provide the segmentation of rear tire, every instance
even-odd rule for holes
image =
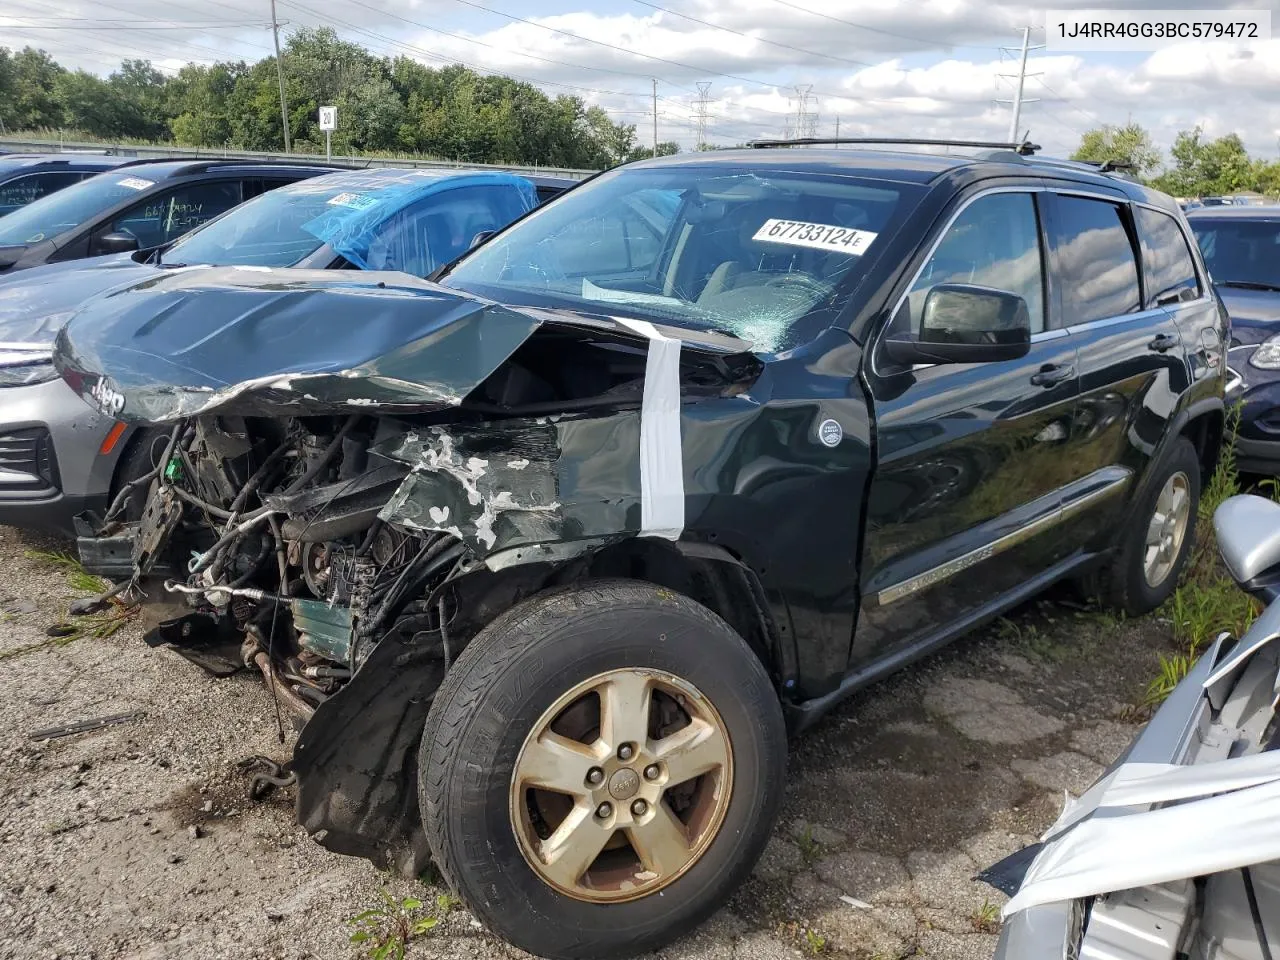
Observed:
[[[634,581],[598,581],[536,595],[495,620],[468,644],[435,696],[422,739],[419,768],[419,803],[433,856],[446,880],[491,931],[524,950],[548,958],[614,958],[653,951],[687,933],[717,909],[747,876],[765,846],[778,815],[785,773],[785,730],[779,702],[765,669],[745,641],[714,613],[682,595]],[[719,762],[676,754],[675,741],[705,745],[713,735],[724,737]],[[561,752],[566,735],[573,740],[567,765],[545,763],[545,743]],[[555,835],[583,841],[585,851],[554,846]],[[557,776],[557,788],[526,785],[528,768],[539,785]],[[670,825],[678,824],[680,844],[670,847]],[[582,870],[563,866],[570,856],[587,864]],[[643,725],[628,720],[627,703]]]
[[[1201,487],[1200,461],[1195,448],[1186,437],[1178,436],[1152,475],[1151,482],[1136,505],[1115,559],[1099,576],[1097,594],[1102,603],[1130,616],[1139,616],[1159,607],[1174,591],[1194,543]]]

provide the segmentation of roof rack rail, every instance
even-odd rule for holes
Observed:
[[[767,139],[748,142],[749,147],[758,149],[813,145],[889,145],[898,144],[1003,149],[1011,150],[1020,155],[1030,155],[1042,148],[1038,145],[1025,140],[1020,142],[934,139],[918,138],[849,138],[833,137],[827,138]]]

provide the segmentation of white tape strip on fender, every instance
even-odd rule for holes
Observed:
[[[664,336],[650,322],[616,317],[620,324],[648,338],[648,344],[641,414],[640,458],[641,493],[641,535],[676,540],[682,533],[685,521],[685,502],[680,414],[680,388],[679,375],[681,340]]]

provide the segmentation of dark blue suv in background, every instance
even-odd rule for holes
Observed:
[[[335,170],[335,166],[319,164],[290,164],[227,159],[223,160],[135,160],[119,164],[109,173],[94,177],[37,200],[0,220],[0,275],[36,265],[100,255],[158,248],[244,201],[279,186]]]
[[[1237,467],[1245,473],[1271,475],[1280,473],[1280,207],[1250,206],[1222,206],[1192,211],[1186,216],[1196,236],[1213,281],[1227,307],[1231,320],[1227,398],[1229,403],[1241,402],[1240,420],[1236,430]]]
[[[119,167],[128,161],[124,158],[94,155],[36,154],[0,154],[0,217],[8,214],[30,203],[94,175]]]

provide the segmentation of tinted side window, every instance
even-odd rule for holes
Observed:
[[[1123,210],[1119,204],[1071,196],[1057,196],[1054,242],[1059,268],[1062,272],[1064,324],[1073,325],[1135,312],[1141,309],[1138,268],[1133,246],[1123,220]]]
[[[36,173],[14,179],[0,185],[0,212],[9,212],[82,179],[83,174],[79,172],[61,172]]]
[[[126,211],[109,226],[106,232],[126,232],[138,237],[140,249],[147,249],[173,240],[241,202],[241,185],[239,181],[222,181],[187,185],[175,190],[154,195]]]
[[[963,210],[949,228],[908,294],[911,329],[918,332],[928,291],[939,283],[964,283],[990,287],[1017,294],[1026,301],[1033,333],[1045,330],[1043,270],[1039,226],[1033,195],[1023,193],[1000,193],[979,198]]]
[[[1201,293],[1192,255],[1183,233],[1173,217],[1147,208],[1134,207],[1140,237],[1146,286],[1146,306],[1150,309],[1158,304],[1197,299]]]

